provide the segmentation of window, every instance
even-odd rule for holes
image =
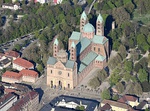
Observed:
[[[52,75],[52,71],[51,69],[51,73]]]
[[[94,52],[96,48],[94,46]]]
[[[100,52],[100,48],[98,48],[98,52]]]
[[[68,88],[70,88],[70,84],[68,84]]]
[[[68,72],[68,76],[69,78],[69,74]]]

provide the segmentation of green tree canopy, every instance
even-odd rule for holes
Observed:
[[[104,99],[111,99],[110,90],[108,89],[104,89],[102,93],[101,94],[101,98]]]
[[[148,74],[144,69],[140,69],[138,73],[138,78],[141,83],[147,81],[148,81]]]

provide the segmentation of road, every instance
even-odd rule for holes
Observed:
[[[66,90],[52,89],[46,85],[46,74],[43,74],[37,81],[35,84],[31,84],[34,89],[39,93],[40,97],[40,102],[39,109],[44,105],[48,103],[54,98],[60,95],[67,95],[85,98],[97,99],[95,100],[101,101],[100,94],[101,92],[97,90],[98,91],[92,90],[91,90],[83,86],[77,88],[72,90]]]

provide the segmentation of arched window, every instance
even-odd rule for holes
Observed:
[[[70,84],[68,84],[68,88],[70,88]]]
[[[51,81],[51,82],[50,85],[51,83],[51,88],[53,88],[53,81]]]

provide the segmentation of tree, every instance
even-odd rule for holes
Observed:
[[[111,75],[109,81],[110,79],[110,83],[113,85],[117,84],[121,79],[120,70],[119,69],[115,69],[117,70],[113,71]]]
[[[121,44],[119,47],[118,51],[122,58],[124,59],[126,56],[126,47],[125,46]]]
[[[17,51],[20,51],[22,47],[21,44],[16,44],[13,49]]]
[[[100,86],[101,82],[102,81],[98,81],[100,80],[96,77],[94,77],[94,78],[90,80],[88,84],[89,84],[89,86],[95,89]]]
[[[150,83],[146,81],[144,82],[141,83],[141,84],[143,92],[149,92],[150,90]]]
[[[144,69],[140,69],[138,73],[138,78],[141,83],[147,81],[148,81],[148,74]]]
[[[110,90],[108,89],[104,89],[102,93],[101,94],[101,98],[104,99],[111,99]]]
[[[121,93],[125,90],[124,85],[120,82],[116,84],[116,88],[119,92],[120,93]]]
[[[131,78],[131,76],[130,72],[125,72],[124,74],[124,78],[127,83]]]
[[[131,83],[129,91],[130,94],[134,94],[141,95],[142,93],[142,88],[140,84],[136,82],[135,83]]]
[[[112,100],[117,101],[119,99],[119,95],[117,94],[115,95],[113,95]]]
[[[42,64],[38,64],[37,69],[40,73],[42,73],[44,69]]]
[[[81,105],[82,106],[78,106],[77,105],[76,110],[84,111],[85,109],[85,107]]]
[[[99,70],[97,76],[98,78],[101,82],[105,80],[107,77],[108,76],[106,71],[104,69],[100,71]]]
[[[133,62],[131,61],[127,61],[129,60],[125,61],[125,66],[124,67],[125,71],[130,72],[132,71],[133,67]]]

